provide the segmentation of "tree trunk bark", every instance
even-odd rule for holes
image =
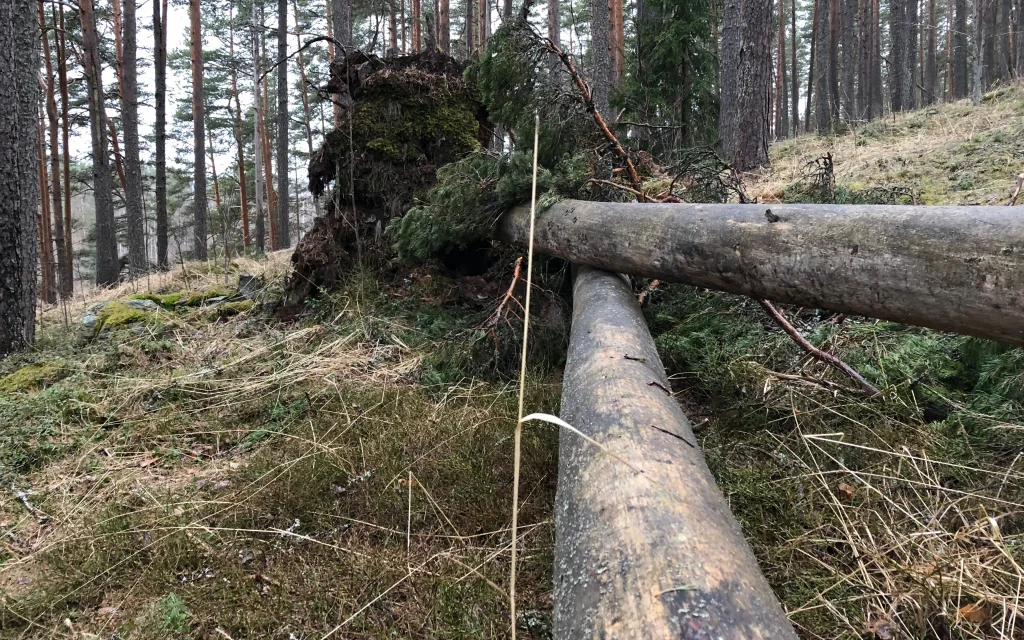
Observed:
[[[243,248],[248,249],[251,245],[248,195],[244,148],[242,130],[242,121],[240,101],[237,78],[238,74],[237,63],[234,51],[234,35],[233,6],[229,15],[229,56],[231,67],[231,82],[232,94],[235,104],[233,116],[233,131],[236,143],[239,180],[239,186],[240,208]]]
[[[352,46],[352,31],[351,8],[351,0],[329,0],[331,3],[334,38],[344,47],[349,50]],[[350,51],[346,50],[341,52],[336,52],[336,55],[344,56]]]
[[[126,177],[125,208],[129,261],[132,277],[147,273],[149,268],[143,212],[143,194],[139,134],[137,67],[137,25],[135,0],[126,0],[123,10],[121,112],[124,141],[124,165]]]
[[[768,164],[768,143],[770,136],[771,103],[770,92],[771,82],[772,0],[725,0],[722,38],[722,98],[719,120],[719,128],[722,154],[736,171],[746,171]]]
[[[805,131],[809,132],[813,130],[812,117],[811,118],[813,100],[816,89],[815,77],[817,72],[816,68],[817,56],[816,57],[818,28],[817,29],[820,0],[813,0],[812,4],[811,31],[811,41],[808,55],[809,59],[809,64],[807,82],[807,92],[804,115],[805,125]]]
[[[871,74],[872,42],[873,30],[871,24],[873,14],[872,9],[872,0],[860,0],[859,11],[860,48],[858,68],[857,102],[858,106],[857,119],[863,122],[870,121],[873,117],[873,111],[871,101]]]
[[[93,162],[93,189],[96,215],[95,232],[96,240],[95,277],[97,286],[107,286],[116,283],[119,277],[119,265],[112,193],[113,189],[108,147],[105,106],[100,67],[99,47],[93,0],[80,0],[80,17],[83,35],[83,66],[87,80]]]
[[[558,203],[537,217],[534,245],[538,251],[571,261],[618,272],[690,284],[747,296],[877,318],[1024,345],[1024,250],[1024,218],[1008,207],[926,207],[838,205],[770,205],[770,210],[764,205],[623,204],[571,201]],[[528,209],[519,208],[499,220],[497,238],[521,244],[528,237]]]
[[[839,88],[841,74],[839,53],[842,4],[839,0],[830,0],[829,39],[829,74],[828,78],[830,95],[831,121],[833,127],[838,125],[840,121],[841,97]]]
[[[592,91],[595,107],[609,122],[613,121],[609,112],[610,64],[609,48],[610,44],[610,13],[608,0],[591,0],[591,26],[592,40],[591,44],[593,64],[592,79]]]
[[[871,96],[873,117],[878,118],[884,116],[884,100],[881,64],[881,44],[880,29],[881,23],[880,0],[873,0],[872,31],[873,31],[872,40],[871,85]]]
[[[277,139],[278,196],[279,248],[290,248],[289,224],[290,220],[288,192],[289,188],[288,171],[289,132],[290,116],[288,109],[287,50],[287,26],[288,0],[278,0],[278,19],[277,110]]]
[[[264,252],[266,248],[266,233],[263,203],[263,188],[264,174],[262,165],[263,159],[262,123],[261,76],[261,59],[259,43],[261,37],[261,31],[258,24],[257,14],[254,8],[252,15],[252,32],[253,36],[252,47],[253,52],[254,80],[253,92],[254,98],[254,178],[256,217],[255,227],[256,239],[256,246],[260,252]],[[336,18],[340,1],[336,1],[334,5]],[[340,33],[335,26],[336,33]]]
[[[439,4],[438,27],[438,41],[441,51],[446,54],[450,55],[450,15],[449,0],[440,0]]]
[[[857,0],[843,0],[841,37],[842,41],[842,94],[845,120],[850,123],[857,119],[856,86],[858,74],[858,51],[856,22],[857,10]]]
[[[50,44],[50,31],[47,27],[43,0],[39,0],[38,5],[43,44],[43,54],[46,77],[46,111],[49,128],[50,176],[49,188],[52,201],[53,240],[56,248],[57,264],[57,280],[58,290],[62,298],[70,298],[73,291],[73,282],[70,256],[68,255],[65,234],[65,219],[62,206],[61,183],[61,172],[58,137],[59,133],[58,113],[55,96],[55,85]]]
[[[47,187],[49,181],[46,167],[45,134],[45,126],[42,114],[37,111],[38,119],[36,127],[37,135],[36,153],[38,160],[37,178],[39,186],[41,209],[38,216],[38,223],[40,290],[40,299],[48,304],[54,304],[57,299],[56,279],[55,275],[50,203],[45,196]]]
[[[204,74],[203,53],[201,29],[201,0],[189,0],[190,14],[191,63],[192,81],[192,107],[194,158],[194,244],[193,251],[195,260],[207,260],[207,191],[205,161],[206,163],[205,106],[203,80]]]
[[[798,34],[797,29],[797,11],[796,0],[791,0],[790,15],[791,30],[790,51],[790,57],[791,71],[790,76],[791,90],[790,105],[792,112],[792,121],[791,126],[792,134],[795,138],[799,133],[800,129],[799,106],[799,92],[800,80],[799,82],[797,47]]]
[[[831,132],[832,122],[832,94],[830,90],[830,80],[832,76],[831,63],[830,28],[830,6],[833,0],[816,0],[818,7],[816,12],[817,20],[815,27],[816,36],[815,51],[815,92],[817,96],[815,104],[815,113],[816,127],[819,134],[826,134]]]
[[[763,576],[698,447],[689,421],[668,391],[670,385],[639,306],[627,281],[621,276],[581,266],[573,285],[573,320],[559,416],[606,449],[607,453],[567,429],[559,433],[559,465],[555,515],[554,637],[563,640],[610,637],[661,640],[696,637],[793,640],[797,637]]]
[[[166,20],[167,5],[166,0],[153,0],[154,35],[155,97],[155,203],[157,264],[160,269],[169,269],[168,248],[168,225],[166,163]]]
[[[57,40],[59,44],[58,75],[61,97],[62,121],[61,125],[62,145],[62,159],[64,210],[65,246],[65,252],[68,258],[67,272],[70,291],[69,295],[73,295],[73,232],[71,212],[70,143],[70,105],[67,75],[67,54],[65,30],[64,7],[63,3],[56,3],[59,16],[59,31]]]
[[[422,49],[421,26],[421,11],[420,0],[412,0],[412,18],[413,22],[412,27],[412,44],[414,53],[420,53]]]
[[[904,78],[907,67],[906,56],[907,52],[906,35],[906,7],[908,0],[889,0],[890,37],[889,76],[889,82],[891,111],[896,112],[902,111],[906,108],[904,92],[906,83]]]
[[[916,108],[917,83],[918,75],[917,70],[918,48],[918,14],[919,0],[905,0],[905,10],[904,17],[905,23],[904,44],[905,48],[904,59],[905,68],[902,76],[903,84],[903,110],[912,110]]]
[[[955,0],[955,18],[953,30],[953,100],[958,100],[968,97],[969,91],[968,50],[969,46],[968,37],[968,23],[967,19],[968,7],[967,0]]]
[[[998,42],[998,63],[997,67],[999,80],[1005,84],[1011,79],[1011,61],[1012,57],[1011,44],[1012,14],[1013,9],[1012,0],[999,0],[999,18],[997,22]]]
[[[777,44],[776,99],[777,103],[775,127],[776,131],[776,138],[780,140],[787,138],[789,126],[788,119],[788,95],[786,55],[786,29],[785,6],[786,0],[779,0],[779,8]]]
[[[36,126],[38,119],[38,27],[35,22],[32,0],[8,0],[0,4],[0,102],[5,106],[0,115],[0,140],[5,141],[0,150],[0,359],[12,352],[26,348],[33,343],[35,326],[36,267],[38,258],[37,213],[40,197],[37,175]]]
[[[924,78],[924,104],[933,104],[938,101],[938,77],[937,54],[937,5],[936,0],[928,0],[928,21],[925,63],[923,68]]]
[[[475,48],[475,39],[474,35],[475,27],[474,15],[476,0],[465,0],[465,25],[464,34],[467,60],[470,59]]]
[[[982,98],[984,78],[984,56],[985,8],[986,0],[975,0],[974,5],[975,26],[974,49],[973,81],[972,86],[972,103],[976,106],[980,106]]]

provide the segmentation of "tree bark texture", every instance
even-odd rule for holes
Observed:
[[[719,131],[722,154],[736,171],[746,171],[768,164],[768,143],[770,136],[771,101],[770,95],[772,56],[771,51],[773,2],[769,0],[725,0],[724,8],[721,52],[722,96],[719,120]]]
[[[92,149],[93,188],[95,208],[95,230],[96,242],[95,275],[97,286],[113,285],[119,278],[119,265],[113,202],[113,186],[108,147],[105,105],[100,68],[99,46],[93,0],[80,0],[80,17],[82,28],[83,65],[87,81]]]
[[[278,0],[278,25],[277,34],[278,38],[277,81],[277,121],[278,217],[279,228],[278,235],[280,249],[290,247],[289,226],[290,219],[289,204],[288,156],[290,115],[288,110],[287,37],[288,0]]]
[[[873,111],[871,97],[871,68],[873,37],[874,32],[871,23],[873,14],[872,9],[872,0],[860,0],[859,11],[859,50],[857,96],[858,111],[856,117],[860,121],[867,122],[873,118]]]
[[[201,26],[201,0],[189,0],[191,53],[193,135],[194,155],[194,242],[193,253],[196,260],[205,260],[207,256],[207,214],[208,202],[205,165],[206,159],[205,108],[203,84],[204,71]]]
[[[851,122],[857,118],[856,90],[858,73],[859,49],[857,38],[856,20],[858,4],[858,0],[842,0],[842,24],[841,33],[842,55],[842,87],[841,87],[844,116],[847,122]]]
[[[881,26],[880,0],[873,0],[872,14],[872,52],[871,75],[871,100],[873,117],[878,118],[884,116],[884,101],[882,75],[881,44],[880,30]]]
[[[814,81],[816,98],[815,107],[815,115],[816,127],[819,134],[830,133],[832,124],[832,112],[830,84],[831,75],[830,30],[830,6],[833,0],[816,0],[815,45],[815,60]]]
[[[923,70],[924,104],[932,104],[938,101],[938,92],[937,37],[937,0],[928,0],[928,12],[926,54]]]
[[[28,347],[34,340],[35,319],[36,273],[38,255],[37,234],[37,210],[40,200],[36,146],[39,98],[38,59],[38,29],[32,0],[8,0],[0,4],[0,101],[5,107],[0,113],[0,137],[4,142],[0,147],[0,359],[11,352]]]
[[[968,97],[969,93],[968,48],[968,23],[967,19],[968,9],[967,0],[954,0],[955,17],[953,27],[953,87],[952,100],[958,100]]]
[[[59,138],[60,132],[56,100],[55,96],[56,92],[50,40],[50,33],[56,33],[56,29],[47,29],[43,0],[39,0],[38,6],[43,45],[43,54],[46,77],[45,108],[49,129],[50,182],[49,187],[52,200],[53,239],[56,250],[57,264],[57,282],[58,290],[62,298],[70,298],[73,291],[73,278],[71,260],[67,248],[61,184],[61,169],[59,149]]]
[[[984,78],[984,67],[985,17],[986,12],[985,7],[987,0],[974,0],[974,56],[972,90],[972,103],[976,106],[980,106],[982,97]]]
[[[791,0],[791,7],[790,18],[791,28],[790,51],[790,61],[791,67],[790,80],[791,88],[790,107],[792,111],[792,117],[791,130],[794,137],[798,135],[800,130],[799,105],[799,87],[800,85],[798,69],[797,41],[798,37],[797,26],[797,9],[796,0]]]
[[[169,268],[168,251],[168,221],[167,198],[166,157],[166,16],[167,6],[165,0],[153,0],[155,88],[155,201],[157,265],[162,269]]]
[[[254,174],[256,218],[255,225],[256,245],[259,251],[264,252],[266,247],[265,241],[266,233],[263,203],[264,197],[263,147],[265,143],[262,139],[262,115],[261,84],[260,80],[262,67],[259,43],[261,37],[256,10],[252,15],[254,83],[253,89],[254,99]],[[336,21],[339,9],[339,2],[334,3],[334,18]],[[337,29],[337,22],[335,22],[335,33],[343,33]]]
[[[332,15],[334,38],[346,48],[353,47],[352,35],[351,0],[330,0],[332,7]],[[343,57],[348,51],[336,52],[336,55]]]
[[[67,53],[65,31],[64,5],[58,2],[57,7],[59,19],[57,38],[59,48],[58,61],[58,78],[60,87],[62,115],[61,130],[63,152],[62,157],[63,189],[64,204],[65,252],[68,258],[69,287],[72,282],[73,270],[73,253],[71,207],[70,144],[70,103],[67,76]]]
[[[812,106],[815,95],[816,87],[815,77],[816,73],[817,30],[818,16],[820,0],[813,0],[812,5],[811,28],[811,41],[808,55],[809,63],[804,117],[805,123],[805,131],[809,132],[813,130],[812,117]]]
[[[877,318],[1024,345],[1024,219],[1010,207],[929,207],[834,205],[613,204],[567,200],[550,208],[536,219],[535,249],[570,261],[619,272],[690,284],[747,296]],[[529,212],[520,208],[500,219],[497,238],[514,242],[525,241]]]
[[[608,0],[591,0],[591,20],[593,69],[592,73],[591,86],[594,103],[597,110],[610,122],[609,106],[610,70],[610,12]]]
[[[775,134],[777,139],[784,139],[788,137],[789,124],[788,107],[788,93],[786,55],[786,18],[785,11],[786,0],[779,0],[779,8],[777,42],[776,98],[776,107]]]
[[[841,34],[840,30],[842,14],[842,0],[829,0],[829,57],[828,74],[831,115],[832,126],[838,125],[840,120],[841,101],[840,88],[840,80],[841,74],[839,52]]]
[[[606,452],[567,429],[560,432],[558,484],[555,513],[554,637],[564,640],[596,638],[640,638],[658,640],[681,638],[768,639],[795,640],[796,636],[762,574],[700,452],[689,422],[668,390],[669,383],[646,323],[628,282],[620,275],[580,266],[573,285],[573,318],[560,413],[561,418],[606,448]]]
[[[122,27],[122,55],[123,67],[121,91],[122,119],[124,142],[124,166],[126,178],[125,209],[130,270],[134,277],[147,272],[149,267],[146,243],[145,221],[143,215],[143,193],[139,133],[137,63],[137,24],[135,0],[126,0],[124,4]]]

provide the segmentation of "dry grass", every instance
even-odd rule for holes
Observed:
[[[380,316],[378,293],[360,283],[319,303],[315,318],[288,324],[264,318],[258,309],[225,319],[202,308],[181,309],[78,345],[56,308],[46,313],[38,351],[5,363],[3,372],[32,361],[61,361],[66,377],[0,401],[0,417],[11,435],[0,446],[0,637],[283,637],[504,637],[508,630],[506,603],[515,389],[471,378],[424,385],[439,345],[408,318]],[[550,611],[550,508],[554,491],[555,433],[547,427],[532,427],[524,438],[520,589],[523,637],[543,637]],[[190,265],[152,280],[150,292],[199,291],[223,282],[223,273]],[[558,379],[540,375],[528,388],[528,406],[551,412],[559,390]],[[275,285],[286,264],[275,255],[268,263],[234,265]],[[77,300],[73,323],[90,304],[147,290],[141,283]],[[8,489],[27,491],[28,506]]]
[[[831,136],[804,135],[775,144],[771,149],[772,170],[754,178],[748,186],[748,194],[764,202],[782,201],[787,187],[804,178],[808,171],[807,163],[830,152],[834,155],[836,182],[852,189],[879,186],[905,185],[921,192],[921,204],[1006,204],[1024,167],[1024,86],[1018,84],[986,94],[982,107],[975,108],[967,101],[938,105],[877,120],[843,135]]]

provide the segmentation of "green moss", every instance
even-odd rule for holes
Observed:
[[[97,333],[103,329],[124,326],[138,322],[147,318],[152,313],[131,307],[120,301],[112,301],[104,306],[99,312],[96,328]]]
[[[62,364],[54,362],[43,362],[25,366],[0,380],[0,393],[7,393],[36,391],[60,379],[67,371]]]
[[[139,293],[130,295],[124,298],[124,300],[149,300],[158,304],[167,309],[170,309],[182,299],[189,295],[185,290],[167,294]]]
[[[190,294],[183,303],[186,306],[197,306],[202,304],[212,298],[228,296],[234,293],[224,285],[214,285],[198,292]]]
[[[255,303],[250,300],[240,300],[242,301],[224,302],[216,306],[209,310],[208,315],[213,318],[226,318],[247,313],[254,308]]]

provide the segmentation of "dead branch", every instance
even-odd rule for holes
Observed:
[[[850,377],[857,381],[864,393],[869,396],[874,396],[880,394],[879,390],[863,378],[856,370],[839,358],[816,347],[803,337],[798,331],[769,300],[762,299],[758,302],[780,327],[804,350],[815,358],[840,370]]]
[[[586,109],[591,115],[599,130],[613,147],[616,154],[624,162],[629,173],[630,182],[634,189],[641,192],[640,201],[644,202],[645,198],[642,194],[642,183],[632,160],[609,128],[602,115],[596,108],[590,88],[582,78],[568,54],[548,38],[542,38],[542,48],[558,57],[581,93]]]
[[[1008,202],[1006,206],[1015,206],[1018,198],[1024,185],[1024,173],[1021,173],[1018,178],[1015,190],[1012,196]]]
[[[515,287],[520,280],[523,257],[519,256],[516,261],[513,277],[508,289],[495,311],[484,324],[484,327],[493,331],[501,319],[505,317],[505,309],[511,300],[518,303],[513,294]]]

